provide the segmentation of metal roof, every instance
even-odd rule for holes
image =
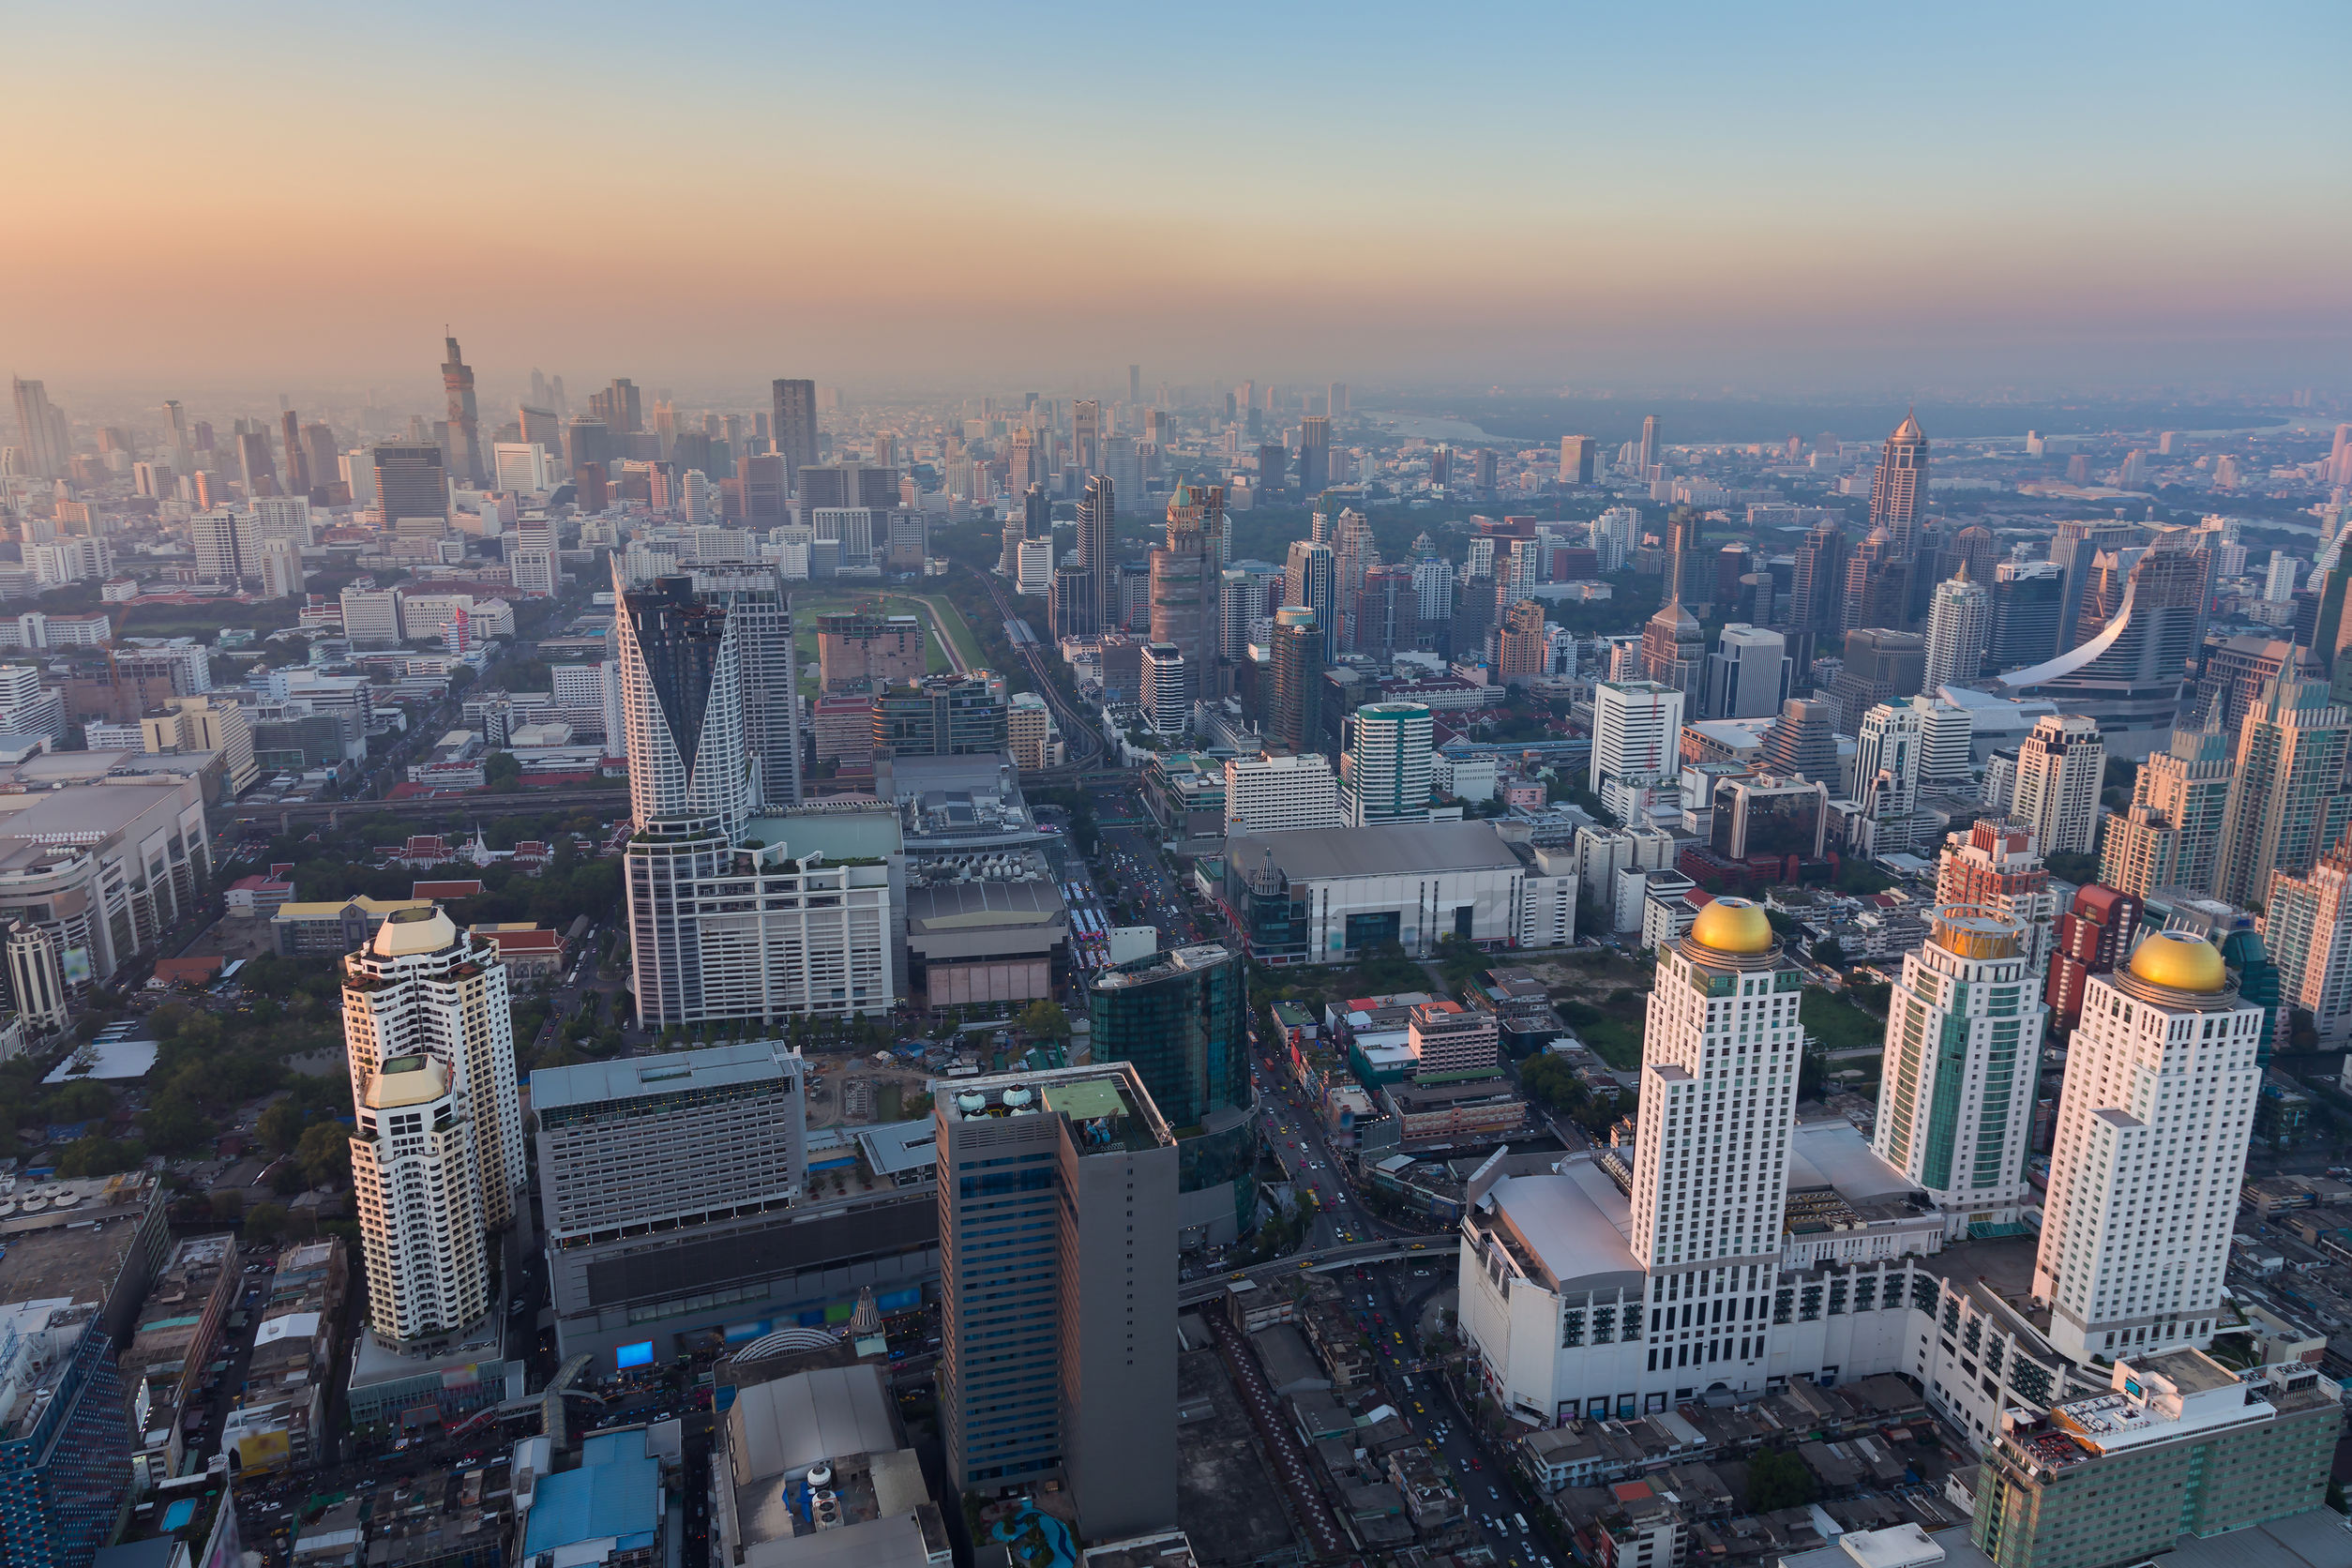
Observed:
[[[730,1458],[734,1485],[740,1487],[824,1460],[892,1452],[900,1447],[882,1368],[871,1363],[807,1371],[764,1383],[740,1387],[725,1419],[730,1430]]]
[[[1472,821],[1361,828],[1307,830],[1257,835],[1237,835],[1227,841],[1229,865],[1254,869],[1270,850],[1277,866],[1292,880],[1423,874],[1446,870],[1516,869],[1521,863],[1488,821]]]
[[[774,1081],[786,1076],[787,1047],[777,1042],[749,1042],[659,1055],[535,1070],[531,1076],[532,1105],[536,1110],[594,1104],[740,1084]]]

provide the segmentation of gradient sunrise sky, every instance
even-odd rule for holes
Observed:
[[[429,371],[445,319],[476,364],[629,367],[646,382],[803,373],[855,384],[1123,377],[1131,358],[1161,376],[1812,384],[2338,376],[2352,328],[2351,6],[2314,4],[1472,6],[1018,5],[187,5],[15,8],[7,26],[13,135],[0,168],[5,368],[75,384],[363,379]]]

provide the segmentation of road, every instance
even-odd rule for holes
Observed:
[[[1203,940],[1202,929],[1159,852],[1155,836],[1132,827],[1108,826],[1100,830],[1104,863],[1116,893],[1134,908],[1141,922],[1157,927],[1163,934],[1162,946],[1187,944]]]
[[[234,809],[231,819],[237,823],[252,823],[275,832],[280,823],[326,822],[341,815],[446,816],[453,811],[473,811],[488,817],[510,811],[534,813],[584,806],[603,807],[614,819],[628,814],[630,799],[625,788],[536,791],[512,794],[481,792],[396,801],[369,799],[283,805],[243,805]]]
[[[1062,769],[1047,770],[1041,776],[1081,772],[1093,764],[1107,748],[1093,718],[1066,701],[1051,675],[1048,662],[1057,653],[1043,641],[1016,648],[1015,653],[1029,666],[1035,687],[1055,714],[1069,760]],[[1013,602],[1003,580],[989,572],[973,572],[988,590],[1002,620],[1029,619]]]

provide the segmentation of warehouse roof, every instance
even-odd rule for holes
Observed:
[[[1445,870],[1517,869],[1520,862],[1489,822],[1476,821],[1423,823],[1364,828],[1308,830],[1259,835],[1237,835],[1227,840],[1229,865],[1254,869],[1270,850],[1281,871],[1293,880],[1416,874]]]

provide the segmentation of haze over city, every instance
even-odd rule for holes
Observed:
[[[21,12],[9,22],[14,108],[36,127],[0,168],[18,238],[0,252],[0,289],[15,301],[0,357],[63,388],[411,384],[417,345],[452,321],[481,366],[629,367],[641,380],[716,391],[791,364],[845,385],[1108,384],[1131,359],[1168,375],[1665,387],[2099,386],[2309,380],[2346,346],[2352,112],[2338,78],[2352,29],[2335,5],[1970,7],[1251,8],[695,7],[654,18],[626,6],[204,8],[141,5]]]

